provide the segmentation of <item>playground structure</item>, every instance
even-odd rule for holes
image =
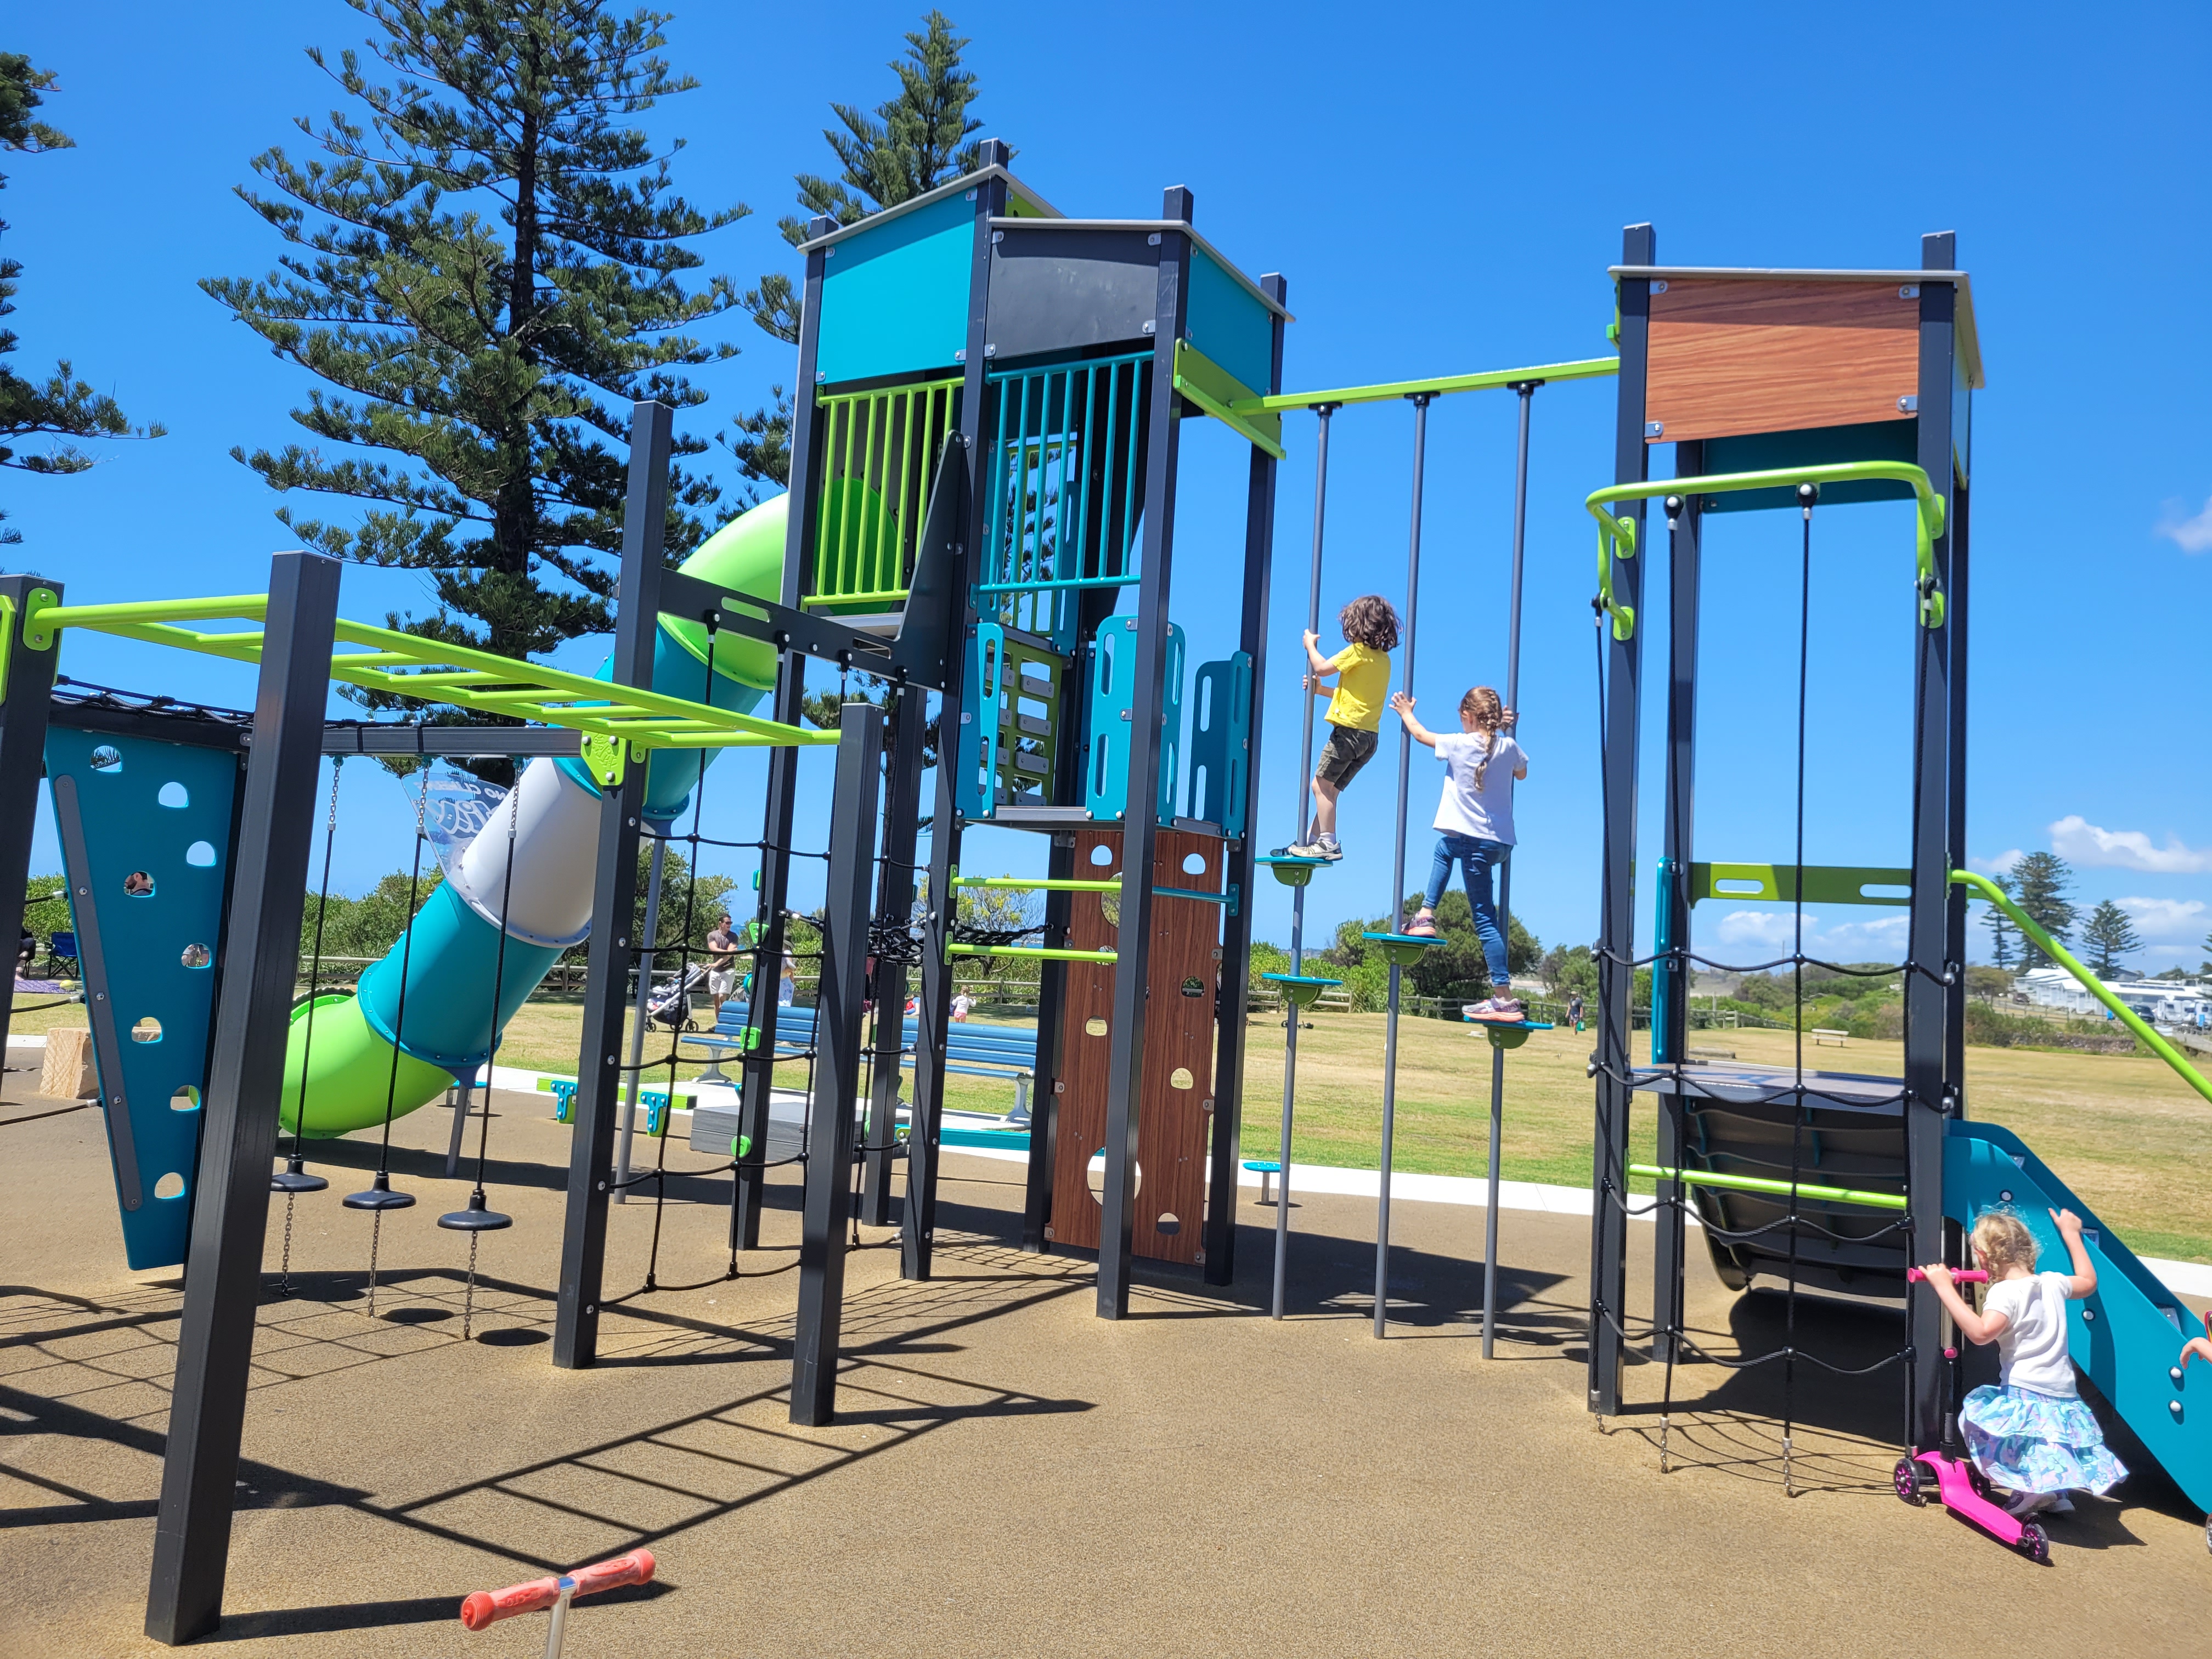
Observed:
[[[2014,1207],[2047,1251],[2058,1244],[2045,1209],[2069,1206],[2083,1217],[2100,1281],[2095,1296],[2069,1306],[2073,1358],[2199,1509],[2212,1510],[2212,1441],[2185,1427],[2181,1376],[2169,1358],[2194,1323],[2177,1299],[2014,1135],[1970,1119],[1965,1051],[1966,891],[2001,905],[2202,1095],[2212,1091],[2191,1066],[1988,883],[1965,870],[1972,392],[1984,382],[1968,281],[1950,233],[1923,237],[1919,270],[1783,270],[1661,266],[1650,225],[1628,228],[1617,283],[1620,359],[1613,482],[1585,502],[1597,521],[1603,823],[1588,1409],[1602,1416],[1619,1411],[1626,1342],[1626,1254],[1632,1173],[1657,1182],[1652,1358],[1668,1367],[1692,1346],[1681,1316],[1686,1214],[1694,1206],[1716,1273],[1733,1290],[1779,1279],[1786,1297],[1785,1346],[1726,1364],[1782,1364],[1784,1477],[1790,1483],[1790,1389],[1799,1364],[1836,1367],[1798,1340],[1800,1295],[1808,1289],[1898,1300],[1904,1312],[1900,1345],[1869,1372],[1903,1369],[1908,1455],[1955,1471],[1963,1452],[1945,1404],[1955,1341],[1934,1297],[1906,1276],[1911,1264],[1960,1259],[1962,1229],[1990,1206]],[[1911,503],[1915,563],[1899,574],[1898,617],[1914,641],[1911,863],[1904,868],[1818,866],[1805,863],[1805,708],[1816,520],[1842,504],[1887,500]],[[1701,857],[1694,838],[1701,526],[1714,513],[1796,508],[1800,532],[1796,844],[1791,857],[1728,862]],[[1807,902],[1905,907],[1904,1077],[1893,1079],[1808,1069],[1802,1027],[1805,967],[1860,973],[1806,954]],[[1686,1045],[1689,969],[1790,966],[1801,1014],[1795,1064],[1778,1067],[1692,1059]],[[1663,502],[1668,592],[1663,845],[1656,873],[1651,953],[1636,952],[1636,824],[1646,569],[1659,550],[1645,532],[1651,501]],[[1794,948],[1777,962],[1725,965],[1697,952],[1693,907],[1717,894],[1792,906]],[[1656,1164],[1628,1165],[1630,1098],[1644,1091],[1659,1101]],[[1631,1053],[1632,970],[1652,967],[1651,1049],[1646,1062]],[[1675,477],[1650,478],[1651,450],[1674,444]]]
[[[1662,1100],[1656,1356],[1672,1365],[1682,1334],[1685,1218],[1693,1203],[1730,1285],[1895,1291],[1916,1451],[1945,1449],[1936,1315],[1903,1268],[1956,1250],[1956,1224],[1990,1201],[2080,1206],[2022,1146],[1964,1118],[1963,863],[1967,390],[1981,379],[1963,275],[1938,237],[1921,272],[1718,272],[1661,269],[1639,226],[1618,270],[1620,357],[1318,393],[1281,390],[1286,285],[1244,277],[1192,228],[1190,193],[1144,221],[1061,217],[1007,171],[995,144],[978,172],[851,227],[817,220],[806,243],[799,411],[787,495],[710,540],[679,572],[661,550],[669,411],[636,410],[615,651],[601,679],[556,673],[337,618],[337,568],[319,557],[279,556],[265,597],[70,606],[57,583],[0,577],[0,865],[27,865],[42,766],[54,797],[82,951],[102,1100],[133,1267],[191,1260],[158,1534],[149,1632],[177,1642],[213,1628],[221,1606],[271,1167],[281,1131],[344,1133],[419,1103],[486,1067],[501,1028],[561,951],[589,934],[590,960],[573,1125],[554,1364],[588,1367],[596,1357],[609,1203],[633,1182],[618,1138],[644,1062],[622,1054],[629,970],[659,949],[607,920],[635,914],[642,842],[659,850],[721,747],[769,750],[757,912],[746,946],[757,965],[780,960],[790,895],[799,749],[835,744],[819,1002],[806,1025],[812,1073],[790,1417],[805,1425],[835,1416],[847,1225],[889,1219],[899,1168],[902,1277],[932,1274],[953,967],[963,956],[1027,956],[1042,969],[1022,1245],[1031,1251],[1097,1252],[1097,1310],[1127,1310],[1139,1261],[1196,1269],[1208,1285],[1233,1279],[1244,1009],[1258,851],[1252,757],[1259,753],[1281,413],[1316,411],[1321,430],[1309,616],[1316,623],[1330,417],[1350,402],[1408,398],[1416,405],[1403,685],[1411,685],[1427,409],[1436,397],[1510,388],[1521,398],[1508,701],[1516,692],[1529,399],[1549,380],[1620,376],[1616,480],[1591,498],[1600,525],[1599,649],[1607,692],[1589,1409],[1618,1410],[1624,1329],[1628,1109],[1634,1092]],[[1913,618],[1921,666],[1910,869],[1821,871],[1802,862],[1723,865],[1692,860],[1698,532],[1702,516],[1911,498],[1919,528]],[[1684,1046],[1692,905],[1713,893],[1910,904],[1906,1076],[1898,1085],[1691,1064]],[[292,1006],[324,753],[476,754],[530,759],[505,806],[357,996],[325,1018]],[[1221,422],[1249,445],[1237,649],[1191,670],[1172,620],[1173,529],[1181,421]],[[1672,673],[1652,1056],[1630,1054],[1636,734],[1648,501],[1667,496]],[[259,665],[252,726],[50,702],[70,629],[104,631]],[[2111,1283],[2076,1318],[2075,1356],[2197,1502],[2207,1472],[2144,1356],[2179,1328],[2179,1304],[2103,1229]],[[781,1014],[757,976],[741,1059],[730,1175],[732,1254],[758,1243]],[[332,726],[323,716],[331,678],[522,718],[503,729]],[[1281,1314],[1307,861],[1275,855],[1263,866],[1294,888],[1274,1310]],[[1041,943],[981,936],[957,920],[963,888],[1024,888],[1046,894]],[[1388,1307],[1390,1117],[1401,970],[1425,942],[1393,931],[1374,1325]],[[888,708],[848,701],[834,733],[799,725],[810,662],[873,676]],[[1050,838],[1040,879],[962,874],[963,842],[1006,830]],[[1485,1352],[1491,1345],[1505,1052],[1528,1028],[1493,1029]],[[898,1096],[907,1034],[896,1018],[861,1050],[862,1004],[898,1010],[919,968],[913,1101]],[[917,881],[930,697],[939,699],[927,882]],[[1408,741],[1401,737],[1391,913],[1404,896]],[[1687,444],[1674,481],[1648,479],[1650,447]],[[182,849],[144,851],[149,822]]]

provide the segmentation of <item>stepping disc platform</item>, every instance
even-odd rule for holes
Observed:
[[[1369,933],[1361,934],[1364,939],[1378,946],[1386,961],[1401,968],[1408,967],[1419,961],[1426,951],[1444,945],[1447,942],[1443,936],[1419,936],[1394,933]]]
[[[1341,985],[1343,981],[1337,979],[1300,975],[1291,975],[1268,972],[1261,974],[1262,980],[1279,986],[1285,999],[1298,1009],[1303,1010],[1311,1006],[1324,991]]]
[[[1285,854],[1261,856],[1255,861],[1268,867],[1279,883],[1286,886],[1303,887],[1310,884],[1314,871],[1331,861],[1318,858],[1297,856]]]
[[[1512,1049],[1523,1045],[1530,1033],[1536,1030],[1555,1029],[1552,1022],[1492,1022],[1472,1020],[1466,1022],[1485,1034],[1494,1048]]]

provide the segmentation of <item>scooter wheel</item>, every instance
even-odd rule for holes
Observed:
[[[2050,1554],[2047,1535],[2038,1523],[2030,1522],[2023,1524],[2021,1538],[2015,1547],[2021,1553],[2034,1562],[2044,1564],[2048,1562]]]
[[[1908,1456],[1899,1461],[1893,1471],[1893,1483],[1897,1494],[1902,1501],[1917,1507],[1922,1504],[1928,1478],[1924,1468],[1916,1457]]]

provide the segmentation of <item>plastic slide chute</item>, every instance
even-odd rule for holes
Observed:
[[[419,1108],[484,1064],[495,1039],[563,951],[589,937],[600,795],[587,769],[574,758],[533,758],[477,838],[450,860],[447,873],[386,957],[362,974],[356,996],[321,996],[295,1009],[288,1048],[281,1120],[286,1131],[327,1138],[380,1123]],[[750,712],[774,684],[777,658],[772,646],[730,632],[708,641],[703,623],[663,616],[655,642],[653,690],[735,712]],[[781,595],[787,497],[777,497],[740,516],[708,539],[680,568],[725,589],[775,599]],[[685,811],[694,786],[719,750],[656,750],[647,768],[646,817],[665,824]],[[508,872],[508,813],[514,813],[513,871]],[[501,988],[495,1014],[490,1001],[495,971]],[[500,970],[501,915],[507,933]]]

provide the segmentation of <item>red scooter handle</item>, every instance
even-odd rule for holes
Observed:
[[[556,1576],[530,1581],[491,1592],[473,1592],[461,1603],[460,1620],[470,1632],[480,1631],[503,1619],[552,1607],[561,1598],[562,1578]],[[608,1560],[579,1568],[565,1577],[573,1583],[572,1599],[653,1579],[656,1564],[649,1551],[641,1548]]]
[[[1990,1276],[1986,1271],[1973,1269],[1954,1269],[1951,1275],[1954,1281],[1964,1283],[1987,1283]],[[1920,1282],[1926,1279],[1923,1270],[1917,1267],[1907,1267],[1906,1276],[1909,1281]]]

